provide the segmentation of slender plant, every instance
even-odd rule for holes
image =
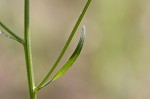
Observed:
[[[49,84],[53,81],[59,78],[71,67],[78,57],[82,49],[84,41],[85,35],[86,29],[85,31],[85,26],[82,27],[82,30],[80,35],[80,39],[73,53],[68,60],[56,73],[50,80],[48,80],[56,68],[63,57],[75,34],[86,12],[92,0],[87,0],[87,1],[84,7],[71,32],[69,37],[62,50],[55,62],[52,66],[48,72],[39,83],[38,85],[35,85],[34,74],[32,60],[31,44],[30,29],[30,0],[24,0],[24,38],[19,37],[16,33],[12,32],[9,28],[0,21],[0,27],[4,29],[6,32],[6,33],[0,30],[0,35],[2,35],[11,39],[15,40],[20,43],[24,47],[24,51],[26,63],[27,74],[28,82],[28,87],[30,95],[30,99],[37,99],[37,92]]]

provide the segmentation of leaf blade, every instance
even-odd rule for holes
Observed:
[[[83,26],[82,31],[80,37],[80,39],[77,46],[75,50],[71,56],[61,69],[60,69],[52,79],[51,81],[53,81],[59,78],[64,74],[65,74],[65,73],[73,64],[76,60],[80,54],[81,50],[82,50],[85,37],[85,31],[86,33],[85,26]]]

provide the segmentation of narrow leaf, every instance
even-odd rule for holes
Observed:
[[[75,50],[71,56],[61,69],[57,72],[55,76],[49,81],[48,81],[40,87],[36,89],[38,90],[37,91],[41,89],[46,86],[53,81],[61,77],[73,64],[76,60],[80,53],[82,49],[84,41],[86,29],[85,30],[85,26],[83,26],[82,29],[82,31],[80,35],[80,39],[77,46]]]
[[[45,76],[42,80],[36,87],[34,90],[35,91],[36,91],[42,88],[50,83],[51,81],[46,82],[54,71],[60,62],[63,57],[71,42],[80,24],[89,6],[92,0],[87,0],[87,1],[81,13],[80,14],[80,15],[77,20],[72,30],[70,35],[69,36],[68,40],[67,41],[65,44],[65,45],[62,50],[55,62],[52,67]]]
[[[71,56],[61,69],[60,69],[52,79],[51,81],[53,81],[59,78],[71,67],[78,57],[82,49],[84,41],[85,35],[85,30],[86,32],[85,27],[86,26],[83,26],[80,38],[79,42],[75,50]]]

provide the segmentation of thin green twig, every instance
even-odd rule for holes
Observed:
[[[8,30],[7,26],[5,26],[0,20],[0,26],[8,32],[11,36],[15,38],[15,41],[16,39],[19,43],[24,44],[24,40],[13,32],[9,29]]]
[[[77,46],[75,50],[71,56],[68,60],[62,67],[55,75],[56,76],[53,76],[51,80],[47,81],[45,84],[40,87],[41,88],[37,90],[39,90],[51,83],[53,81],[59,78],[71,67],[78,57],[82,49],[84,41],[86,29],[85,30],[85,26],[83,26],[82,31],[80,35],[80,39]]]
[[[66,51],[69,45],[72,40],[72,39],[74,36],[74,35],[76,32],[85,14],[92,0],[88,0],[86,4],[79,17],[70,35],[65,45],[57,59],[50,70],[46,75],[42,81],[38,84],[34,90],[34,91],[38,91],[40,88],[40,86],[41,88],[43,84],[44,85],[51,75],[55,69],[62,58]]]
[[[24,4],[25,2],[24,14],[25,18],[24,16],[24,38],[25,40],[24,47],[26,62],[27,74],[28,82],[30,97],[30,99],[36,99],[36,94],[33,89],[34,89],[35,86],[34,81],[34,75],[32,61],[31,45],[30,34],[29,29],[29,25],[30,21],[29,20],[29,4],[30,0],[25,0]]]

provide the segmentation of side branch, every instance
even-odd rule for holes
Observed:
[[[68,47],[70,44],[79,26],[88,8],[92,0],[87,0],[87,1],[78,19],[77,20],[75,25],[66,43],[64,47],[59,55],[57,59],[50,70],[49,71],[45,76],[43,80],[42,78],[42,80],[37,86],[35,89],[36,92],[40,87],[42,87],[44,85],[51,75],[61,60],[65,53],[68,48]]]
[[[7,31],[10,35],[16,39],[19,43],[24,44],[24,40],[13,32],[9,29],[8,30],[7,26],[5,26],[0,20],[0,26]]]

